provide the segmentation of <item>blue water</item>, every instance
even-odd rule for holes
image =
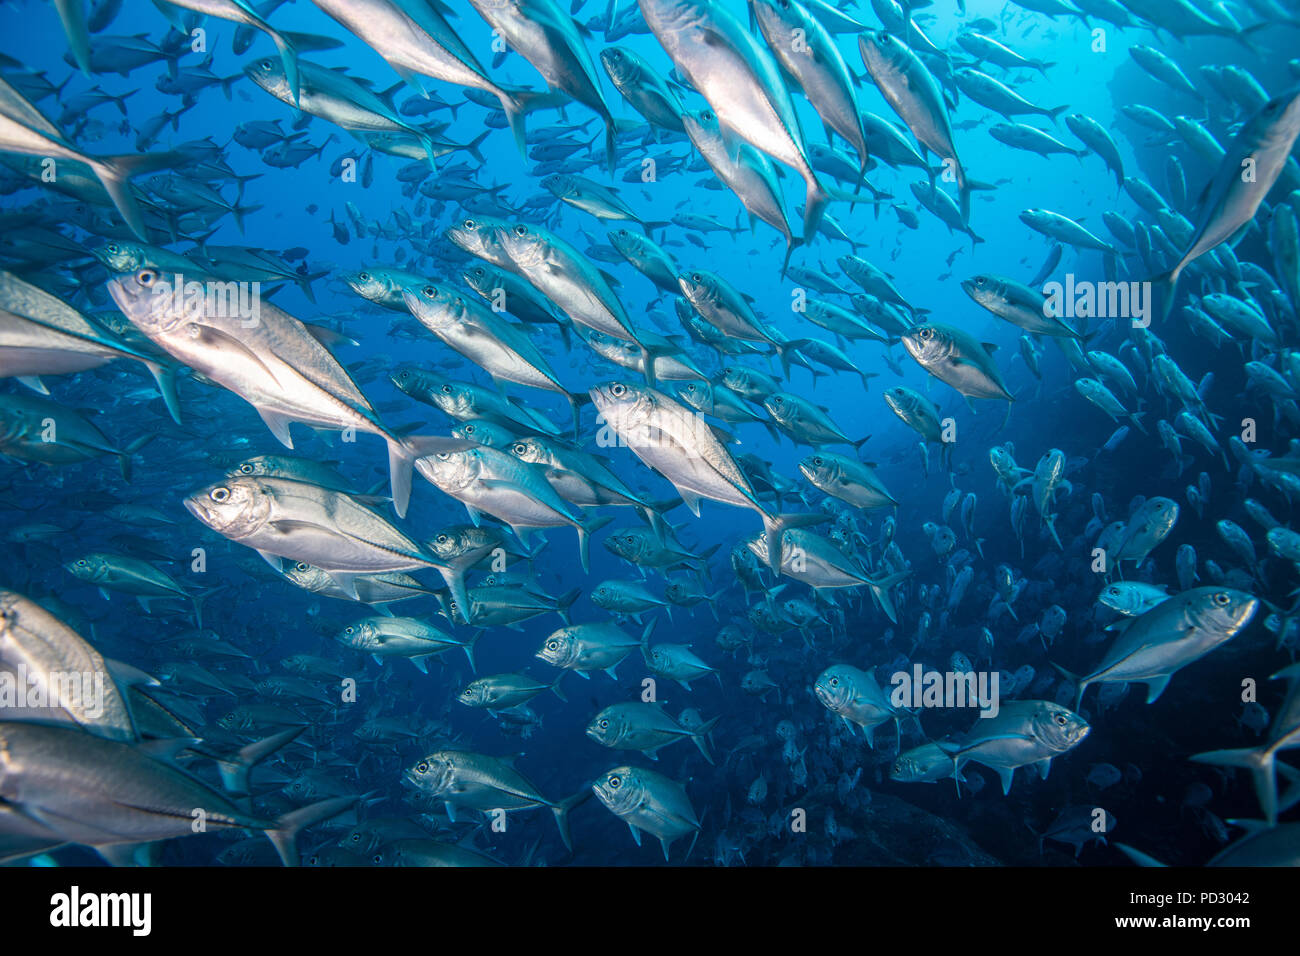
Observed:
[[[869,179],[920,215],[919,229],[904,228],[891,208],[832,204],[831,214],[917,308],[990,344],[1015,403],[964,400],[893,345],[894,373],[880,344],[856,341],[845,349],[862,370],[878,374],[865,393],[856,375],[793,370],[785,388],[822,406],[862,450],[900,506],[847,519],[873,543],[889,515],[914,577],[898,592],[899,622],[891,623],[859,589],[835,592],[846,619],[776,636],[754,629],[745,614],[754,602],[737,584],[726,555],[760,526],[753,512],[706,501],[698,519],[679,507],[667,519],[696,554],[720,544],[709,565],[718,621],[707,604],[661,617],[652,640],[686,643],[719,673],[685,687],[660,679],[654,693],[673,715],[686,706],[722,719],[713,735],[714,766],[687,742],[664,749],[656,762],[594,743],[583,731],[599,708],[643,694],[644,665],[634,653],[611,679],[566,677],[567,703],[546,691],[529,703],[542,722],[525,737],[455,698],[472,677],[518,670],[549,682],[555,671],[533,655],[560,621],[553,613],[483,634],[473,671],[454,649],[421,674],[403,660],[382,665],[338,645],[332,637],[371,609],[294,589],[252,553],[197,524],[180,500],[248,456],[287,453],[242,399],[182,377],[183,425],[173,425],[147,377],[125,363],[46,380],[52,399],[85,412],[119,446],[152,432],[126,481],[111,456],[59,468],[0,459],[0,529],[48,521],[62,532],[0,552],[0,584],[45,602],[105,655],[149,671],[175,662],[166,640],[193,629],[187,607],[161,604],[146,616],[128,594],[105,598],[62,566],[125,531],[151,536],[174,560],[159,564],[188,588],[223,588],[206,602],[203,625],[250,658],[197,662],[217,675],[283,675],[280,660],[299,651],[337,658],[360,685],[357,703],[300,706],[309,728],[284,758],[253,771],[256,801],[271,816],[300,803],[288,789],[312,755],[340,792],[366,795],[360,817],[406,817],[446,843],[474,835],[472,847],[508,864],[663,864],[659,842],[647,833],[638,849],[625,826],[593,798],[572,812],[573,854],[567,853],[545,809],[511,814],[505,832],[493,832],[474,811],[419,816],[399,775],[426,751],[454,747],[507,756],[551,799],[576,794],[617,764],[649,767],[684,785],[702,827],[688,859],[686,838],[672,844],[671,863],[740,865],[797,864],[1075,864],[1074,848],[1049,841],[1041,855],[1037,835],[1067,807],[1102,807],[1118,821],[1116,837],[1170,863],[1201,864],[1223,846],[1222,820],[1260,815],[1247,776],[1187,762],[1189,754],[1263,742],[1242,721],[1241,680],[1252,677],[1270,717],[1281,701],[1282,683],[1265,680],[1290,660],[1265,627],[1266,609],[1231,643],[1179,675],[1154,705],[1136,688],[1103,712],[1092,689],[1083,706],[1093,730],[1042,779],[1022,769],[1005,797],[994,772],[970,765],[979,790],[889,780],[898,745],[892,721],[876,729],[873,750],[817,702],[811,685],[834,662],[888,674],[917,662],[944,671],[957,651],[984,667],[981,628],[995,635],[994,670],[1035,669],[1032,698],[1073,702],[1073,687],[1051,665],[1086,671],[1102,656],[1113,614],[1098,608],[1090,497],[1101,494],[1110,520],[1125,519],[1135,496],[1172,498],[1182,506],[1177,526],[1135,575],[1178,591],[1173,555],[1183,543],[1217,564],[1236,579],[1247,569],[1214,530],[1220,518],[1243,526],[1266,563],[1251,593],[1286,608],[1296,571],[1272,552],[1241,500],[1255,497],[1286,524],[1291,502],[1249,470],[1182,439],[1191,466],[1177,474],[1153,427],[1179,412],[1139,373],[1148,437],[1134,430],[1111,452],[1100,448],[1119,426],[1078,394],[1063,353],[1043,338],[1040,380],[1017,354],[1021,332],[972,303],[959,282],[982,272],[1030,281],[1052,245],[1018,216],[1036,206],[1069,216],[1109,242],[1102,212],[1147,219],[1096,155],[1041,157],[1002,145],[986,133],[998,116],[961,96],[952,113],[958,150],[970,176],[997,188],[974,193],[971,227],[986,241],[975,246],[917,206],[908,187],[918,170],[877,166]],[[294,126],[295,112],[242,77],[204,91],[147,149],[208,141],[241,178],[244,229],[224,215],[206,242],[276,251],[305,246],[315,302],[290,282],[272,300],[295,317],[339,329],[360,343],[335,350],[347,367],[379,367],[357,381],[393,428],[446,435],[450,421],[392,387],[386,371],[404,362],[456,369],[455,378],[490,385],[490,378],[433,339],[389,335],[398,315],[363,302],[337,275],[367,266],[402,268],[454,285],[463,256],[441,233],[467,214],[455,205],[404,194],[395,172],[410,161],[374,152],[320,118],[305,124],[306,142],[335,141],[294,169],[277,169],[231,139],[237,125],[259,119]],[[1104,53],[1082,21],[969,0],[964,18],[947,1],[915,11],[928,36],[960,62],[968,59],[953,39],[963,23],[984,15],[998,23],[997,37],[1026,57],[1054,61],[1047,71],[987,69],[1034,103],[1094,116],[1118,142],[1127,174],[1168,193],[1166,156],[1180,157],[1190,198],[1180,210],[1195,222],[1195,199],[1213,170],[1176,136],[1163,138],[1119,116],[1128,103],[1198,118],[1225,144],[1244,113],[1207,87],[1198,65],[1246,66],[1271,96],[1295,84],[1293,28],[1256,33],[1257,54],[1226,38],[1188,38],[1106,26]],[[36,104],[88,153],[135,153],[139,124],[182,101],[154,89],[167,63],[86,77],[64,60],[68,44],[52,4],[0,3],[0,52],[63,88]],[[790,310],[795,281],[782,277],[783,241],[762,222],[751,232],[705,234],[702,249],[675,225],[657,235],[680,268],[710,268],[753,299],[757,313],[788,336],[833,337]],[[1221,444],[1255,418],[1261,447],[1283,455],[1298,421],[1245,379],[1251,344],[1213,351],[1173,313],[1150,328],[1194,383],[1214,375],[1205,402],[1222,419]],[[648,155],[691,153],[681,137],[650,145],[623,137],[614,181],[595,160],[581,174],[615,188],[643,219],[668,219],[679,210],[744,224],[744,211],[729,191],[699,188],[708,169],[664,173],[652,184],[622,181]],[[557,201],[510,215],[546,190],[503,128],[483,143],[481,164],[463,151],[443,158],[499,192],[505,218],[546,224],[581,250],[605,241],[605,224]],[[988,461],[989,448],[1009,441],[1026,469],[1052,448],[1065,452],[1073,493],[1058,498],[1060,552],[1029,509],[1022,550]],[[948,589],[951,572],[924,534],[952,487],[977,496],[974,524],[983,552],[949,519],[976,572],[963,602],[934,624],[931,639],[912,652],[924,586]],[[610,620],[584,593],[599,580],[640,576],[594,540],[591,574],[582,574],[570,529],[555,528],[533,569],[536,585],[554,596],[581,587],[574,622]],[[0,241],[4,267],[56,292],[87,314],[112,310],[105,268],[84,254],[34,261],[10,236]],[[399,78],[382,58],[309,3],[292,3],[268,17],[277,28],[337,37],[341,48],[302,55],[388,90]],[[364,434],[352,443],[295,426],[295,454],[333,463],[357,490],[386,492],[383,442]],[[915,435],[886,406],[880,393],[898,384],[924,393],[958,429],[950,475],[932,446],[924,471]],[[88,250],[108,239],[82,228],[69,200],[0,170],[3,213],[33,212],[41,226]],[[672,302],[627,264],[602,262],[637,328],[681,336]],[[490,30],[467,3],[455,3],[457,30],[498,83],[540,88],[538,73],[518,54],[494,63]],[[528,327],[564,382],[576,391],[626,374],[577,345],[567,353],[553,329]],[[825,497],[798,476],[807,448],[740,424],[733,453],[757,455],[804,491],[810,508]],[[463,507],[418,477],[404,529],[421,540],[467,518]],[[277,730],[231,734],[215,725],[234,705],[271,702],[251,690],[220,695],[181,685],[180,696],[201,713],[218,750]],[[1159,84],[1128,55],[1131,44],[1153,45],[1177,60],[1207,96],[1204,104]],[[235,78],[250,59],[276,55],[262,34],[242,57],[230,52],[235,25],[212,18],[206,24],[212,74]],[[161,42],[169,27],[153,3],[129,0],[91,46],[133,34]],[[240,833],[168,841],[161,863],[213,863]],[[583,124],[575,139],[601,141],[601,120],[577,103],[529,116],[528,129]],[[1029,581],[1011,617],[989,618],[996,566],[1007,563]],[[791,259],[855,289],[834,263],[848,245],[821,237]],[[662,499],[673,489],[622,448],[608,454],[629,484]],[[303,855],[320,863],[357,820],[352,815],[304,834]],[[123,503],[151,505],[176,523],[155,529],[124,528],[104,511]],[[1051,276],[1101,281],[1103,255],[1069,248]],[[353,732],[376,715],[408,722],[413,738],[368,745]],[[485,108],[467,101],[450,121],[442,137],[464,144],[484,131]],[[1088,347],[1136,359],[1125,326],[1093,322]],[[969,729],[970,713],[926,712],[921,722],[930,740]],[[554,395],[510,386],[509,391],[568,427],[568,405]],[[794,723],[807,779],[793,780],[775,726]],[[1051,647],[1027,628],[1053,603],[1069,615]],[[425,597],[392,608],[466,636]],[[372,183],[343,182],[330,167],[348,153],[373,166]],[[62,117],[64,103],[90,89],[130,98]],[[752,648],[728,655],[713,639],[728,620],[753,635]],[[1276,268],[1260,230],[1237,246],[1237,259]],[[739,689],[742,674],[763,667],[779,687],[762,700]],[[670,63],[652,35],[619,38],[667,73]],[[1123,864],[1118,850],[1092,842],[1076,858],[1081,865]],[[797,232],[803,183],[784,169],[784,203]],[[894,121],[889,106],[866,78],[857,89],[862,108]],[[1184,494],[1204,471],[1212,490],[1201,517]],[[601,50],[602,4],[586,2],[575,17],[597,22],[588,49]],[[809,103],[794,97],[809,142],[825,135]],[[1016,117],[1078,147],[1063,122]],[[1098,763],[1118,768],[1121,781],[1101,789],[1088,776]],[[836,40],[854,74],[864,73],[852,33]],[[615,116],[635,116],[595,63]],[[355,235],[347,203],[387,235]],[[1142,261],[1129,254],[1119,268],[1123,278],[1146,279]],[[812,597],[808,587],[786,579],[777,600]],[[695,344],[690,354],[712,375],[717,355]],[[92,862],[89,849],[57,850],[60,862]],[[407,212],[421,238],[403,236],[392,215]],[[639,523],[630,509],[609,509],[615,528]],[[793,809],[807,810],[807,833],[790,832]],[[587,408],[582,433],[590,451],[597,424]],[[192,571],[191,549],[206,549],[206,571]],[[432,82],[438,96],[459,103],[459,89]],[[1200,783],[1214,794],[1204,805],[1186,797]],[[349,231],[346,245],[335,241],[330,215]],[[903,749],[925,741],[905,722]],[[876,28],[869,4],[846,7]],[[192,771],[214,782],[209,761],[193,761]],[[176,63],[191,70],[204,55],[186,52]],[[767,797],[751,802],[751,786],[762,776]],[[760,355],[743,362],[780,373]]]

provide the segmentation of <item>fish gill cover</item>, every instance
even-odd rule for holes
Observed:
[[[0,3],[0,853],[8,862],[254,865],[963,865],[1296,864],[1300,543],[1300,403],[1300,101],[1295,0],[872,1],[564,0],[182,0]]]

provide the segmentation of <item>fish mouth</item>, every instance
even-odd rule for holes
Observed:
[[[192,515],[205,524],[211,526],[213,525],[214,513],[204,505],[193,497],[188,497],[181,503]]]

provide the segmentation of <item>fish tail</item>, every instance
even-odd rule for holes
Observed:
[[[594,532],[612,521],[612,516],[602,516],[575,523],[575,528],[578,538],[581,562],[584,573],[589,573],[590,536]]]
[[[392,436],[388,441],[390,476],[390,488],[392,495],[394,509],[398,517],[405,517],[411,492],[412,478],[415,460],[418,456],[416,449],[406,442]]]
[[[293,867],[299,865],[299,855],[297,847],[297,837],[299,832],[309,826],[337,815],[357,802],[357,797],[348,796],[326,799],[291,812],[278,819],[275,828],[266,831],[268,836],[286,867]]]
[[[1045,111],[1045,115],[1049,116],[1055,123],[1062,112],[1069,108],[1068,104],[1049,109]]]
[[[1270,827],[1277,821],[1277,798],[1275,752],[1270,744],[1260,748],[1227,749],[1194,754],[1189,759],[1194,762],[1218,766],[1240,767],[1250,771],[1261,808]]]
[[[818,180],[810,168],[806,180],[806,191],[805,210],[803,224],[803,239],[805,243],[810,242],[817,232],[820,223],[832,198],[830,194]]]
[[[580,411],[583,406],[591,403],[590,396],[584,392],[571,392],[565,391],[565,395],[570,405],[574,428],[575,440],[580,438],[579,423],[580,425]]]
[[[572,853],[573,847],[571,834],[568,819],[569,812],[587,800],[593,792],[589,789],[585,789],[557,804],[550,806],[562,840],[567,849]]]
[[[460,568],[450,567],[439,568],[440,573],[450,592],[454,601],[461,610],[463,619],[468,623],[468,614],[471,607],[463,573]],[[449,614],[454,624],[454,615]]]
[[[485,162],[481,149],[482,144],[490,133],[490,129],[480,134],[462,147],[467,151],[477,160],[481,163]]]
[[[1082,678],[1058,664],[1052,663],[1051,666],[1064,677],[1071,682],[1076,684],[1077,688],[1073,708],[1076,712],[1079,709],[1084,692],[1089,683],[1086,678]]]
[[[582,592],[582,588],[575,588],[560,597],[557,601],[556,612],[562,619],[566,625],[571,625],[570,614],[570,609]]]
[[[783,538],[785,530],[823,523],[828,517],[821,514],[798,513],[770,515],[763,511],[762,516],[768,544],[768,566],[773,573],[779,575],[782,562]]]
[[[56,9],[68,39],[70,49],[78,66],[86,76],[91,76],[90,41],[84,5],[84,0],[55,0]]]
[[[224,790],[233,795],[242,797],[250,794],[248,779],[251,768],[289,743],[306,729],[305,725],[292,728],[254,742],[243,747],[234,754],[216,761]]]
[[[274,43],[280,55],[294,106],[300,108],[300,79],[297,49],[286,35],[267,26],[267,32]]]
[[[161,396],[173,421],[177,424],[181,424],[180,408],[176,382],[176,368],[169,366],[164,366],[154,361],[146,361],[145,364],[153,376]]]
[[[156,433],[149,433],[134,440],[125,447],[118,455],[121,472],[124,479],[130,482],[132,474],[132,464],[133,456],[143,447],[156,437]]]
[[[471,668],[471,672],[476,673],[477,669],[474,654],[474,647],[485,631],[479,628],[469,639],[460,645],[467,658],[469,664]]]
[[[1119,849],[1133,861],[1137,865],[1143,867],[1150,867],[1163,868],[1167,865],[1158,860],[1127,845],[1119,842],[1115,842],[1114,846]]]
[[[692,732],[692,738],[697,747],[710,765],[716,765],[708,746],[707,735],[711,733],[717,723],[721,720],[721,716],[714,718],[703,725],[697,730]]]
[[[136,171],[137,161],[146,158],[141,153],[121,156],[110,156],[89,160],[89,164],[106,191],[123,220],[138,238],[146,242],[150,239],[140,209],[131,191],[129,179]]]
[[[805,239],[800,237],[787,237],[787,245],[781,268],[781,276],[784,280],[786,276],[792,254],[796,249],[805,244]]]
[[[562,701],[567,703],[568,699],[561,687],[561,682],[568,672],[566,668],[561,668],[559,674],[550,686],[551,691]]]
[[[612,116],[606,115],[605,120],[605,132],[606,166],[607,170],[612,180],[616,171],[617,147],[617,124]]]

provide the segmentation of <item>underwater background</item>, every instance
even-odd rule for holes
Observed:
[[[87,418],[119,450],[63,465],[0,446],[0,586],[40,603],[104,656],[153,676],[128,692],[152,697],[198,745],[180,765],[217,788],[212,758],[293,726],[302,733],[252,771],[248,806],[265,820],[330,796],[357,797],[346,811],[297,837],[304,864],[391,866],[455,844],[505,865],[776,865],[1128,865],[1115,839],[1169,864],[1201,865],[1242,835],[1225,821],[1263,816],[1249,772],[1187,759],[1205,751],[1258,748],[1277,736],[1290,681],[1268,679],[1293,661],[1295,564],[1267,533],[1290,525],[1296,488],[1249,456],[1285,456],[1299,426],[1290,349],[1300,328],[1267,220],[1273,206],[1296,206],[1294,159],[1236,249],[1237,281],[1210,270],[1182,280],[1175,308],[1139,330],[1126,317],[1072,317],[1083,352],[1109,352],[1137,381],[1114,419],[1074,386],[1087,376],[1052,336],[1035,336],[983,309],[961,286],[977,274],[1044,281],[1145,280],[1175,264],[1164,244],[1145,255],[1108,229],[1103,214],[1156,223],[1101,159],[1050,116],[1001,117],[963,93],[947,71],[978,61],[956,41],[962,31],[991,35],[1043,69],[979,66],[1035,105],[1093,117],[1117,143],[1124,170],[1194,225],[1216,166],[1178,134],[1137,124],[1120,110],[1135,105],[1192,121],[1226,145],[1253,110],[1211,85],[1202,67],[1242,67],[1270,97],[1296,86],[1297,8],[1283,2],[1201,4],[1217,22],[1277,22],[1248,36],[1184,36],[1090,16],[973,0],[912,6],[910,17],[945,55],[925,57],[943,89],[972,195],[969,237],[922,208],[911,188],[926,172],[876,159],[866,178],[886,199],[828,207],[845,238],[822,235],[790,252],[778,231],[751,218],[681,133],[651,129],[594,63],[606,101],[624,126],[610,177],[600,116],[574,101],[527,116],[529,159],[519,153],[495,101],[433,80],[429,105],[376,52],[310,2],[286,3],[263,15],[278,29],[339,41],[298,55],[390,91],[399,116],[457,145],[436,163],[387,153],[264,92],[243,71],[277,52],[264,34],[235,54],[236,23],[208,16],[201,53],[148,1],[89,5],[94,72],[78,70],[53,3],[0,2],[0,73],[87,155],[177,152],[190,161],[134,177],[154,248],[236,263],[236,248],[262,250],[260,294],[289,315],[342,334],[329,348],[395,434],[447,435],[458,422],[399,389],[390,377],[405,366],[494,389],[492,378],[401,309],[368,302],[345,278],[369,270],[403,270],[479,299],[460,276],[477,261],[445,238],[446,229],[477,215],[549,228],[605,272],[634,327],[671,338],[720,392],[723,367],[751,366],[825,412],[858,449],[832,440],[828,450],[867,462],[896,505],[858,509],[815,488],[798,466],[827,445],[797,440],[752,401],[750,422],[708,417],[752,479],[763,462],[778,486],[751,481],[772,512],[824,512],[842,553],[866,576],[911,572],[892,588],[895,621],[865,587],[819,587],[770,571],[743,546],[762,528],[753,510],[704,499],[698,517],[680,504],[661,515],[687,561],[643,569],[605,544],[622,530],[650,528],[634,508],[602,508],[584,573],[571,527],[541,528],[468,573],[471,590],[491,575],[548,608],[510,624],[452,622],[436,569],[410,570],[428,590],[389,607],[455,638],[421,661],[374,658],[337,640],[345,628],[382,611],[297,587],[255,552],[196,521],[183,502],[256,455],[291,455],[329,465],[358,496],[390,494],[381,438],[296,426],[287,451],[242,397],[182,371],[177,424],[144,367],[128,360],[42,380],[48,399]],[[1072,708],[1090,728],[1042,777],[1020,768],[1008,793],[978,759],[931,783],[890,779],[900,751],[964,735],[980,722],[973,709],[935,708],[877,721],[870,743],[813,692],[820,674],[840,663],[874,674],[880,688],[911,669],[999,673],[1002,702],[1036,699]],[[94,252],[109,242],[139,242],[108,203],[40,181],[27,155],[0,151],[0,264],[89,317],[120,315],[107,285],[117,272]],[[1187,667],[1152,704],[1141,685],[1102,683],[1077,704],[1075,680],[1103,659],[1122,614],[1098,599],[1107,583],[1139,581],[1186,593],[1174,556],[1190,545],[1198,586],[1234,588],[1264,602],[1237,635]],[[639,842],[596,794],[567,810],[572,851],[541,803],[494,817],[403,783],[403,772],[436,750],[507,757],[548,802],[585,794],[614,767],[647,768],[681,785],[696,819],[662,848],[650,829]],[[617,254],[606,233],[619,227],[652,235],[681,271],[719,274],[781,338],[835,341],[857,370],[778,361],[765,340],[720,336],[733,355],[689,335],[675,300]],[[632,653],[609,675],[565,675],[536,655],[562,621],[615,623],[634,640],[685,645],[707,667],[682,684]],[[908,326],[958,327],[989,351],[1013,401],[967,399],[915,362],[899,341]],[[853,311],[860,288],[836,260],[849,254],[874,263],[906,301],[881,341],[836,337],[797,310],[803,295]],[[656,754],[602,746],[586,729],[606,706],[645,699],[717,724]],[[150,848],[158,865],[274,865],[273,845],[241,828],[216,829]],[[131,554],[203,598],[200,627],[189,599],[147,601],[69,570],[85,554]],[[551,325],[519,324],[573,393],[610,381],[646,384]],[[1177,523],[1138,561],[1096,572],[1097,536],[1159,496],[1177,504]],[[1204,338],[1182,313],[1191,291],[1230,293],[1270,320],[1271,343],[1229,327],[1222,342]],[[495,50],[491,27],[459,0],[450,23],[496,83],[540,90],[545,84],[524,56]],[[463,504],[417,475],[405,518],[381,500],[373,507],[417,542],[469,521]],[[610,39],[611,6],[581,0],[568,8],[592,57],[613,43],[641,54],[666,79],[673,63],[645,25]],[[594,409],[580,408],[579,442],[651,502],[673,500],[674,486],[618,443],[601,441]],[[1151,358],[1165,353],[1194,384],[1219,451],[1184,435],[1173,453],[1156,426],[1192,405],[1161,388]],[[596,217],[548,192],[541,179],[559,172],[609,186],[648,225]],[[922,394],[955,431],[951,451],[926,443],[884,400],[898,386]],[[496,712],[457,699],[473,679],[525,673],[540,687],[524,704]],[[1056,241],[1023,222],[1023,209],[1047,209],[1076,221],[1115,253],[1065,244],[1057,264],[1042,274]],[[855,31],[835,34],[861,105],[916,141],[865,72]],[[1015,524],[1013,501],[1034,495],[1034,465],[1055,448],[1064,455],[1052,529],[1032,502]],[[641,578],[662,605],[628,615],[592,602],[598,584]],[[990,125],[1028,123],[1080,153],[1041,155],[998,142]],[[571,436],[570,402],[556,393],[506,384],[506,392]],[[1138,44],[1164,52],[1194,83],[1195,95],[1160,82],[1128,52]],[[20,862],[95,864],[94,848],[75,839]],[[791,229],[801,235],[803,181],[785,168],[779,180]],[[823,122],[804,96],[792,97],[807,143],[826,143]],[[1007,445],[1025,485],[1005,488],[989,460],[992,448]],[[883,27],[876,3],[838,7],[873,32]],[[697,585],[698,604],[663,601],[668,581]],[[672,85],[687,110],[708,107],[678,73]],[[1253,562],[1218,524],[1226,519],[1253,541]],[[0,385],[6,400],[38,394],[12,377]],[[671,222],[683,214],[710,218],[717,230]],[[1280,822],[1294,822],[1283,771]],[[999,585],[1000,565],[1013,570],[1010,603]],[[192,10],[168,8],[177,22],[199,23]],[[741,25],[745,5],[724,3]]]

